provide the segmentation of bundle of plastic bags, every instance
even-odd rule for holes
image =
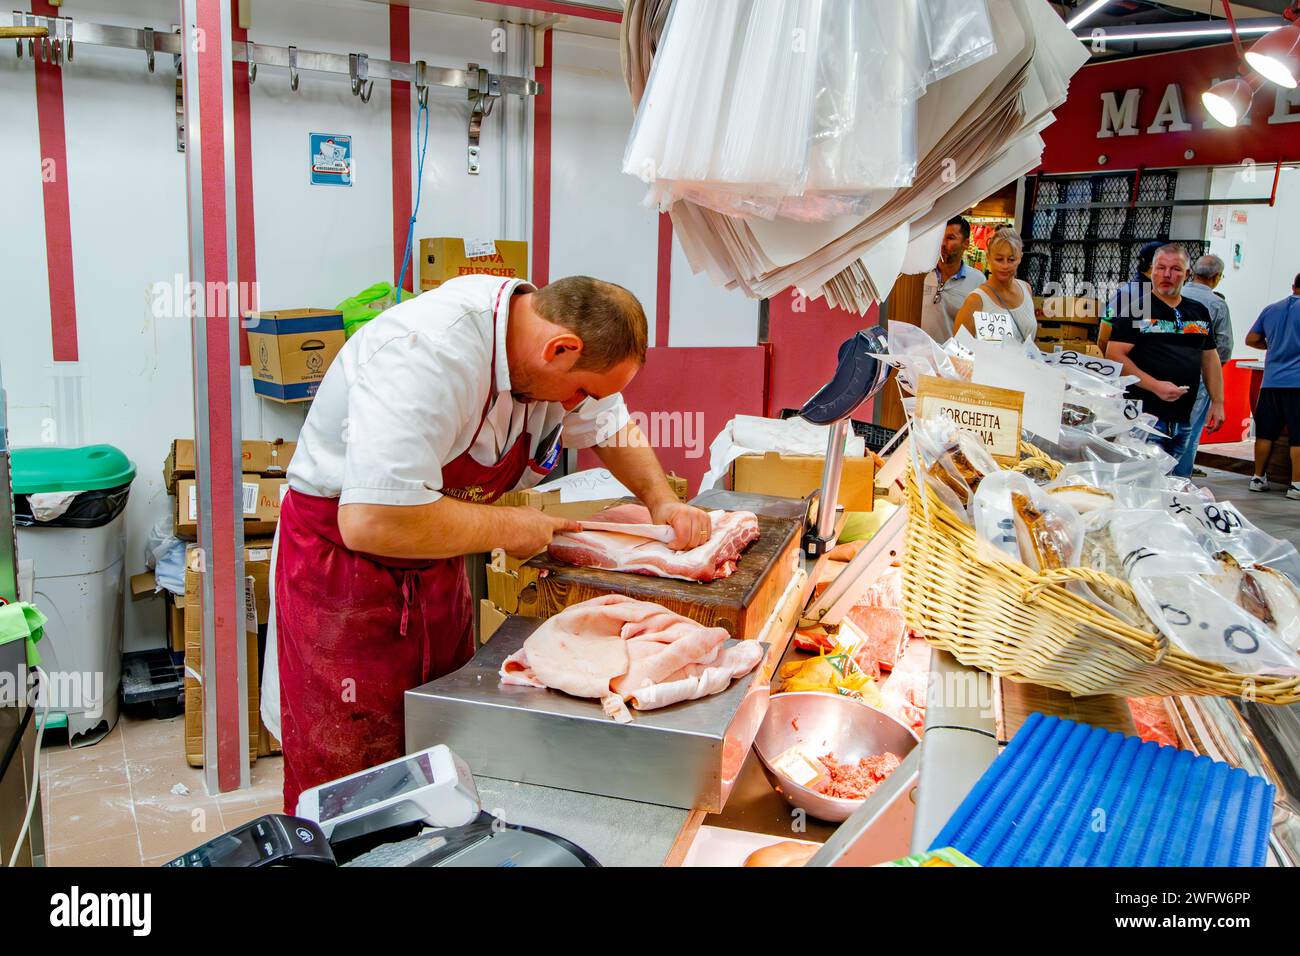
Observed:
[[[1068,79],[1087,59],[1086,50],[1044,0],[627,0],[622,37],[623,69],[637,111],[622,169],[648,183],[647,202],[671,213],[676,234],[693,269],[758,299],[792,287],[862,313],[889,294],[899,274],[932,268],[947,219],[1041,164],[1042,132],[1065,97]]]

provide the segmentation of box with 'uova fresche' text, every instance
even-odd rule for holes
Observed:
[[[260,396],[283,403],[309,402],[318,389],[329,366],[344,344],[345,335],[341,312],[335,310],[295,309],[252,313],[248,315],[248,338],[254,390]]]
[[[420,239],[420,290],[433,290],[448,280],[467,275],[484,275],[497,276],[503,279],[528,279],[528,243],[524,241],[438,237]]]

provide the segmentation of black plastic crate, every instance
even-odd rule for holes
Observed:
[[[182,665],[176,663],[170,650],[165,648],[123,653],[121,684],[123,703],[127,705],[153,705],[157,718],[162,719],[174,716],[180,711],[184,686]]]

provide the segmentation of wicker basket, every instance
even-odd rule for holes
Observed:
[[[965,664],[1014,681],[1034,683],[1080,695],[1109,694],[1131,697],[1182,695],[1238,696],[1276,705],[1300,702],[1300,677],[1246,676],[1194,657],[1173,646],[1163,636],[1135,628],[1065,589],[1070,581],[1103,583],[1136,601],[1128,583],[1087,568],[1069,568],[1037,573],[1020,563],[997,559],[988,545],[927,486],[918,486],[914,468],[908,468],[906,488],[909,516],[904,563],[904,613],[909,627]],[[1055,475],[1062,466],[1031,445],[1025,444],[1020,470],[1037,466]]]

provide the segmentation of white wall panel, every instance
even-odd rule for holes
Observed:
[[[1210,222],[1220,212],[1226,221],[1226,239],[1211,239],[1211,250],[1225,261],[1225,275],[1217,290],[1223,294],[1230,308],[1235,338],[1234,358],[1261,357],[1263,352],[1245,347],[1244,340],[1262,309],[1267,305],[1289,295],[1294,277],[1299,270],[1292,237],[1295,222],[1300,221],[1300,170],[1284,167],[1280,178],[1276,205],[1272,207],[1262,204],[1235,206],[1229,204],[1209,208]],[[1213,171],[1212,198],[1244,198],[1267,197],[1272,187],[1275,166],[1259,166],[1247,169],[1223,168]],[[1233,223],[1234,209],[1246,215],[1246,224]],[[1234,263],[1234,248],[1239,242],[1241,249],[1241,263]]]
[[[670,320],[670,345],[677,347],[723,347],[756,345],[758,337],[759,303],[738,291],[725,289],[715,284],[706,273],[693,274],[688,259],[675,237],[673,245]]]
[[[654,341],[658,230],[657,213],[640,205],[646,187],[640,181],[621,172],[622,157],[633,114],[620,71],[618,48],[614,41],[556,32],[553,42],[553,102],[551,279],[580,273],[624,285],[640,299],[649,319],[651,345]]]

